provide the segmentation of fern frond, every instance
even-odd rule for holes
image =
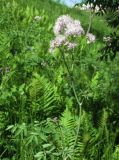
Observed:
[[[99,128],[104,129],[105,126],[107,126],[108,113],[104,108],[103,111],[101,113],[100,118],[98,122],[98,126]]]
[[[33,112],[37,112],[45,116],[52,116],[54,113],[54,115],[58,113],[59,109],[57,108],[60,107],[56,105],[56,102],[58,102],[59,98],[58,99],[57,88],[55,86],[44,77],[37,74],[34,74],[34,78],[32,80],[31,84],[29,86],[29,90],[30,100],[32,103],[32,107],[31,105]]]
[[[84,148],[84,146],[81,135],[81,132],[78,131],[78,128],[79,118],[75,116],[66,108],[66,109],[63,114],[60,121],[60,124],[62,128],[65,141],[65,147],[69,148],[68,149],[68,151],[70,154],[71,159],[77,160],[82,157],[83,152]]]
[[[76,120],[75,119],[69,110],[68,111],[67,107],[63,114],[60,121],[60,124],[63,129],[65,141],[69,147],[73,147],[73,145],[75,141],[75,136],[76,132],[75,134],[76,130]]]
[[[119,10],[115,10],[117,11],[110,12],[107,16],[107,20],[109,24],[113,27],[119,27]]]

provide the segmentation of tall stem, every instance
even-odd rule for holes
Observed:
[[[86,34],[88,34],[90,31],[91,27],[94,14],[95,13],[92,13],[91,9],[90,11],[89,24]]]
[[[79,107],[79,122],[77,128],[77,132],[73,147],[73,157],[74,155],[74,151],[77,141],[80,128],[81,122],[82,108],[82,106],[78,98],[78,95],[77,95],[74,83],[74,79],[72,74],[66,61],[65,56],[63,51],[61,51],[63,60],[64,63],[70,78],[71,84],[72,89],[76,100]]]
[[[80,110],[81,112],[80,106],[80,102],[77,95],[74,83],[74,79],[68,65],[65,59],[65,56],[63,51],[62,53],[63,61],[64,63],[70,78],[71,84],[72,89],[75,97]]]

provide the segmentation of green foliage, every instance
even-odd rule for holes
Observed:
[[[49,81],[48,83],[46,78],[45,80],[45,78],[38,75],[39,74],[34,74],[34,79],[33,77],[32,81],[29,86],[29,96],[31,107],[30,107],[32,111],[33,117],[34,115],[36,120],[36,114],[38,114],[38,117],[44,117],[42,118],[49,116],[53,116],[54,114],[58,114],[60,110],[61,109],[57,106],[58,104],[59,98],[57,92],[57,87],[53,86]]]
[[[107,35],[111,37],[111,40],[109,41],[108,42],[105,46],[106,47],[103,47],[101,51],[102,53],[101,60],[104,59],[108,60],[107,59],[108,56],[112,61],[114,59],[119,51],[119,34],[118,30],[119,24],[119,10],[118,12],[119,6],[119,1],[117,0],[94,0],[96,1],[92,0],[86,0],[87,3],[92,3],[95,9],[96,6],[100,7],[99,8],[98,14],[102,13],[102,15],[105,15],[105,18],[110,26],[112,26],[114,30],[110,35]]]
[[[118,77],[119,71],[118,67],[119,57],[116,57],[113,62],[100,62],[98,51],[103,45],[101,41],[103,36],[110,32],[111,28],[107,27],[105,20],[101,17],[95,17],[91,31],[95,33],[97,37],[95,44],[86,44],[86,37],[69,37],[71,41],[74,40],[78,43],[77,47],[71,50],[67,50],[65,46],[60,47],[55,49],[54,53],[49,53],[49,44],[53,37],[53,28],[56,18],[63,14],[69,14],[76,19],[80,19],[83,27],[86,29],[88,28],[88,12],[79,11],[75,9],[70,9],[65,6],[55,3],[49,0],[41,1],[36,0],[32,1],[28,0],[19,0],[21,1],[13,0],[7,1],[1,0],[0,3],[0,139],[0,160],[72,160],[118,160],[119,150],[119,143],[118,139],[119,133],[119,129],[118,124],[119,120],[118,103],[119,78]]]

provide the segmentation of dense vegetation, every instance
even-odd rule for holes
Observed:
[[[118,54],[112,61],[109,59],[100,61],[102,55],[101,50],[103,46],[103,37],[106,36],[116,29],[109,27],[105,19],[101,16],[94,16],[90,32],[96,35],[96,42],[91,44],[87,44],[87,40],[85,36],[77,37],[69,37],[69,40],[75,39],[78,45],[74,48],[69,50],[64,46],[57,47],[52,54],[49,52],[50,42],[55,36],[53,32],[53,27],[57,18],[63,15],[70,15],[72,18],[80,20],[85,32],[88,28],[89,22],[89,12],[82,11],[75,9],[71,9],[48,0],[5,0],[1,0],[0,3],[0,160],[86,160],[119,160],[119,73],[119,58]]]

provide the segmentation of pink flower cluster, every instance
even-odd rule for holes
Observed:
[[[49,52],[53,52],[54,49],[63,45],[67,47],[68,50],[72,49],[76,47],[76,43],[72,43],[67,40],[65,36],[61,35],[57,35],[54,40],[53,39],[50,43],[50,47]]]
[[[66,15],[62,15],[64,16],[59,17],[56,22],[54,28],[54,32],[56,36],[62,34],[66,36],[74,35],[78,36],[85,33],[84,32],[84,31],[79,20],[73,20],[70,16]]]
[[[61,47],[59,46],[65,45],[69,51],[70,48],[71,49],[75,48],[78,45],[74,42],[69,42],[68,37],[71,36],[80,36],[85,33],[83,29],[79,20],[75,20],[68,15],[64,15],[60,17],[59,17],[56,22],[53,29],[55,35],[55,39],[50,42],[50,47],[49,51],[52,52],[53,52],[53,50],[57,47]],[[87,36],[87,43],[91,43],[95,41],[95,36],[91,33],[89,33],[85,36]]]
[[[59,47],[63,45],[66,41],[66,37],[62,35],[57,35],[54,40],[53,39],[50,43],[50,47],[49,51],[51,52],[57,47]]]

